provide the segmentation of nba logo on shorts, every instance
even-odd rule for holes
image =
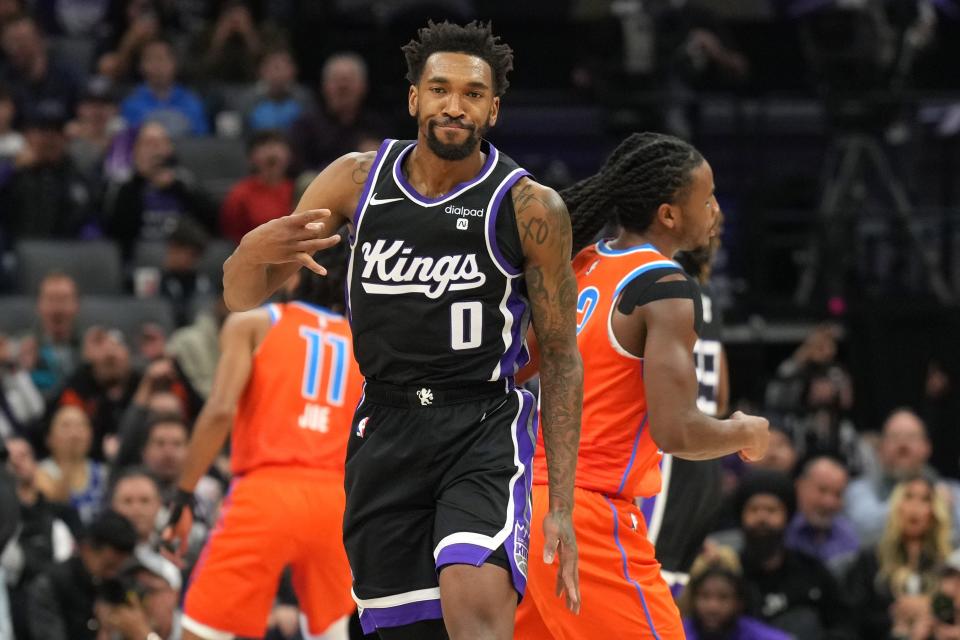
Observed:
[[[358,424],[356,433],[359,438],[364,438],[369,417],[365,417],[360,420]]]
[[[522,575],[527,576],[528,552],[529,532],[526,523],[522,521],[518,521],[515,526],[514,537],[514,563]]]
[[[468,225],[469,221],[465,218],[458,218],[456,222],[456,226],[458,230],[468,230]]]

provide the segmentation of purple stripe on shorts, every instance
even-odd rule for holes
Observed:
[[[364,634],[374,633],[378,628],[386,628],[403,626],[424,620],[443,619],[440,599],[433,599],[409,603],[392,607],[378,608],[364,608],[360,614],[360,621]]]
[[[501,204],[505,195],[509,193],[514,184],[522,178],[530,175],[527,171],[522,170],[511,176],[501,187],[496,194],[487,217],[487,233],[494,258],[501,267],[508,273],[515,276],[521,274],[522,270],[510,264],[503,256],[496,241],[496,222]]]
[[[643,498],[640,506],[640,510],[644,518],[645,523],[648,529],[650,524],[657,501],[660,496],[659,494],[652,496]]]
[[[526,301],[516,289],[514,283],[509,283],[513,288],[506,302],[507,309],[513,320],[510,336],[510,342],[506,346],[504,354],[500,360],[500,377],[513,376],[530,359],[525,342],[526,334],[523,320],[527,313],[528,305]]]
[[[532,394],[524,390],[519,390],[521,398],[521,408],[516,427],[516,435],[520,462],[525,466],[524,472],[517,480],[513,488],[514,510],[514,527],[504,542],[504,546],[510,566],[515,589],[522,597],[526,586],[527,564],[529,556],[530,519],[532,511],[531,504],[532,463],[535,446],[535,432],[532,427],[531,421],[536,419],[535,401]]]
[[[493,551],[478,545],[467,543],[456,543],[448,546],[441,550],[436,560],[436,566],[438,570],[444,566],[452,564],[466,564],[478,567],[482,565]]]

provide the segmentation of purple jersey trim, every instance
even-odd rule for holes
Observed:
[[[501,204],[504,197],[520,179],[530,175],[525,169],[517,169],[501,184],[492,201],[487,218],[487,233],[493,258],[507,274],[514,276],[522,275],[522,269],[513,266],[505,259],[496,241],[496,222]]]
[[[354,229],[353,230],[354,234],[356,233],[359,220],[366,207],[369,194],[378,176],[379,168],[390,146],[396,140],[386,139],[381,143],[367,177],[352,219]]]
[[[404,159],[417,143],[413,143],[399,153],[394,163],[393,170],[394,177],[403,192],[414,201],[425,206],[431,206],[454,198],[460,195],[465,191],[482,181],[490,174],[499,158],[499,153],[493,145],[489,144],[489,152],[482,168],[478,174],[470,180],[458,184],[449,192],[437,198],[428,198],[422,195],[408,182],[403,174],[402,165]]]

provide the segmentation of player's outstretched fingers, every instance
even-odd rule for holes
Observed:
[[[291,214],[285,217],[286,222],[293,226],[304,227],[310,224],[321,222],[332,215],[330,209],[312,209]]]
[[[304,252],[296,253],[296,261],[305,267],[317,274],[323,276],[327,274],[326,269],[321,265],[315,261],[311,254]]]
[[[336,245],[342,240],[340,234],[336,234],[325,238],[319,238],[303,240],[297,245],[297,249],[301,252],[312,254],[318,251],[322,251],[330,248]]]

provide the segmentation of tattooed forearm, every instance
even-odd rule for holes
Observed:
[[[569,260],[572,239],[569,218],[566,208],[555,192],[529,181],[514,197],[517,218],[526,257],[525,278],[532,312],[534,329],[540,349],[541,421],[547,457],[551,510],[567,511],[572,508],[573,493],[580,429],[583,378],[581,358],[576,343],[576,310],[577,285]]]
[[[572,498],[579,442],[583,383],[582,363],[575,339],[575,317],[572,312],[576,297],[576,283],[572,274],[566,275],[557,274],[561,281],[553,294],[539,266],[527,271],[528,290],[533,308],[534,322],[541,353],[540,377],[542,394],[541,399],[541,420],[547,456],[551,510],[566,510],[572,507]]]

